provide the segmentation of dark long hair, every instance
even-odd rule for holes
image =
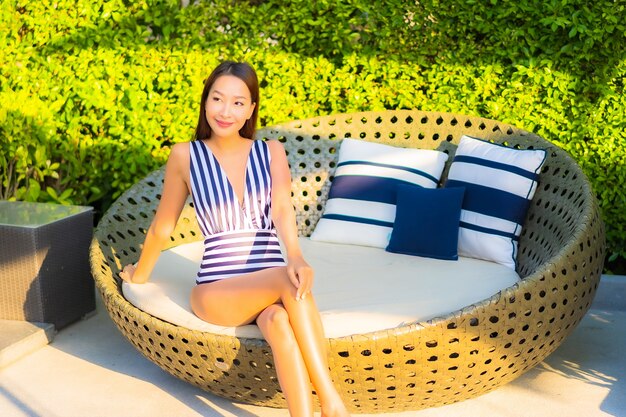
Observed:
[[[220,76],[227,75],[231,75],[240,79],[245,83],[249,90],[251,95],[251,100],[255,105],[252,115],[245,123],[238,133],[242,136],[249,139],[253,139],[255,133],[258,116],[259,102],[259,85],[257,76],[255,70],[247,63],[239,63],[231,61],[225,61],[216,67],[204,83],[204,87],[201,98],[198,123],[192,140],[199,140],[206,139],[211,137],[212,131],[206,117],[206,103],[211,88],[215,82]]]

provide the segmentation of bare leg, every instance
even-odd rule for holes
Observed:
[[[289,321],[310,378],[318,394],[322,408],[322,415],[328,417],[349,415],[333,383],[328,370],[326,346],[319,314],[313,298],[310,294],[302,301],[295,301],[295,289],[287,277],[285,268],[272,268],[242,276],[204,285],[194,287],[191,297],[191,302],[194,313],[204,320],[218,325],[237,326],[253,322],[262,311],[273,304],[281,301],[289,317]]]
[[[313,416],[313,410],[311,390],[308,373],[290,323],[288,314],[282,305],[275,304],[266,308],[257,318],[257,323],[262,332],[272,349],[279,381],[287,402],[291,417],[302,416]]]
[[[348,414],[330,376],[327,357],[326,342],[318,310],[312,295],[310,294],[303,300],[295,301],[295,290],[281,298],[289,315],[293,330],[299,345],[312,382],[319,397],[322,410],[322,416],[347,416]]]

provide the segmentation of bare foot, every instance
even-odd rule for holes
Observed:
[[[339,400],[331,404],[325,404],[320,408],[322,408],[321,413],[321,417],[351,417],[347,410],[340,398]]]
[[[130,265],[126,265],[123,269],[119,274],[119,275],[122,279],[123,280],[129,283],[133,283],[132,278],[136,269],[136,265],[128,264]]]

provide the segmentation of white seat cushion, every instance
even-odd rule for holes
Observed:
[[[307,238],[299,238],[305,258],[315,270],[314,295],[321,315],[326,337],[331,338],[367,333],[432,319],[481,301],[514,284],[519,280],[519,276],[508,267],[487,261],[460,257],[458,261],[448,261],[391,253],[379,248],[311,241]],[[128,301],[140,309],[165,321],[191,329],[241,337],[263,338],[256,324],[233,328],[212,325],[199,319],[190,311],[189,294],[195,283],[195,276],[203,251],[202,241],[174,247],[162,253],[155,267],[149,282],[145,284],[123,284],[123,292]]]

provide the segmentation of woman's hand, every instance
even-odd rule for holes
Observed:
[[[305,298],[310,292],[312,288],[314,275],[313,270],[301,256],[288,259],[287,268],[287,273],[290,280],[296,289],[296,300],[299,301]]]
[[[124,281],[128,283],[133,283],[132,279],[134,274],[136,270],[136,266],[131,264],[127,264],[123,269],[119,274],[119,275],[122,279]]]

